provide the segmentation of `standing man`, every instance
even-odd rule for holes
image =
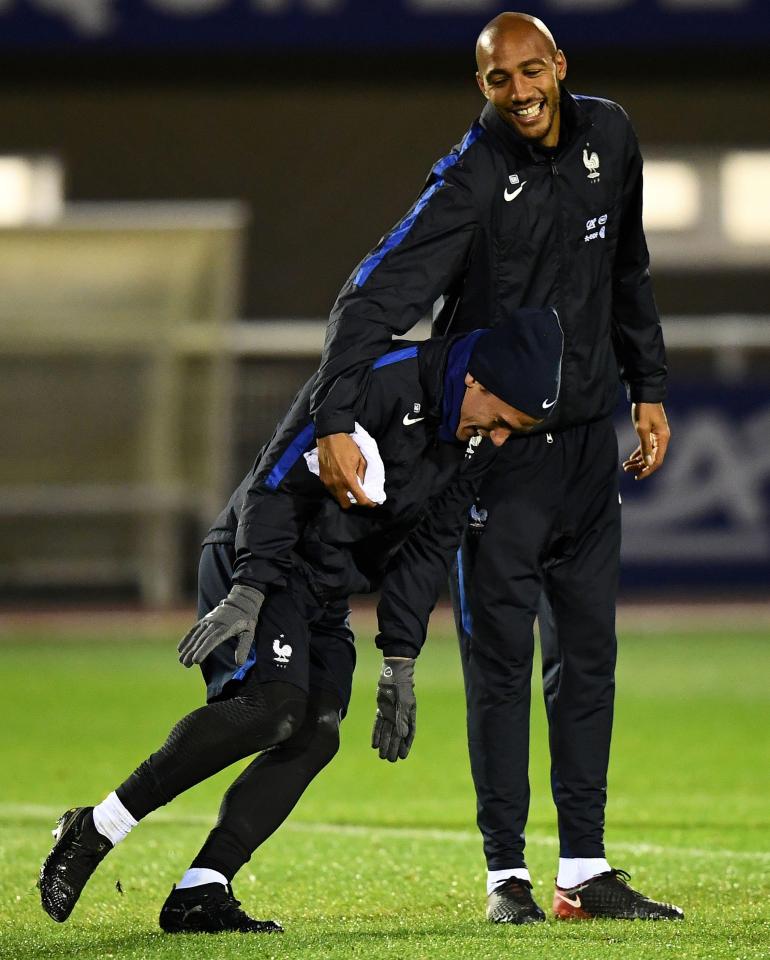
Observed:
[[[469,749],[488,870],[487,915],[492,922],[527,923],[546,919],[534,900],[523,849],[528,807],[529,697],[535,615],[539,613],[552,766],[553,797],[558,811],[560,854],[553,909],[557,917],[682,918],[681,909],[646,898],[628,886],[628,873],[609,867],[603,843],[607,771],[613,711],[616,640],[614,627],[620,541],[616,439],[611,420],[621,379],[625,384],[640,444],[622,466],[644,480],[662,465],[670,435],[663,407],[666,373],[663,339],[652,291],[642,219],[642,162],[635,134],[623,109],[612,101],[570,94],[564,86],[567,62],[544,23],[525,14],[503,13],[488,24],[477,41],[477,84],[488,103],[459,145],[433,166],[425,188],[409,212],[359,265],[339,295],[331,315],[314,403],[322,478],[344,508],[349,490],[359,499],[365,461],[346,435],[352,430],[351,404],[361,372],[393,333],[405,333],[443,297],[433,330],[442,335],[469,330],[479,315],[499,324],[519,306],[556,308],[565,332],[560,407],[548,425],[510,443],[483,484],[458,555],[453,589],[467,696]]]

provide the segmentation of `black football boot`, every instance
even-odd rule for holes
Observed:
[[[223,932],[258,933],[283,933],[283,927],[275,921],[253,919],[240,909],[240,902],[233,896],[232,886],[215,882],[177,890],[175,885],[160,911],[159,924],[166,933],[219,933]]]
[[[500,882],[487,897],[487,919],[494,923],[527,924],[546,921],[545,914],[535,901],[532,895],[532,885],[528,880],[512,877]]]
[[[573,887],[564,889],[556,886],[553,905],[554,916],[558,919],[607,919],[680,920],[685,918],[682,909],[674,905],[649,899],[629,886],[630,875],[624,870],[611,869]]]
[[[98,832],[93,824],[92,807],[80,807],[67,811],[61,816],[53,833],[56,842],[41,868],[38,884],[43,908],[56,922],[63,922],[69,917],[86,883],[100,862],[113,847],[111,841]]]

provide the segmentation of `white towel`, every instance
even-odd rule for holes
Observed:
[[[384,465],[378,449],[376,441],[360,424],[356,422],[354,432],[350,435],[359,448],[367,463],[367,467],[364,481],[362,487],[369,499],[381,505],[386,499]],[[304,454],[309,471],[317,476],[319,475],[318,449],[316,447]],[[354,505],[357,501],[349,490],[347,495]]]

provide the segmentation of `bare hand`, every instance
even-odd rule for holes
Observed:
[[[372,507],[378,506],[364,493],[362,485],[366,473],[367,463],[356,443],[347,433],[337,433],[318,439],[319,476],[321,480],[343,510],[347,510],[353,505],[348,496],[349,491],[359,506]]]
[[[632,422],[640,440],[640,444],[627,460],[623,461],[623,471],[635,474],[635,480],[644,479],[659,469],[664,460],[670,437],[670,431],[663,406],[659,403],[634,403],[631,410]]]

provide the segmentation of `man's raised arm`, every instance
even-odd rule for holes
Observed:
[[[353,407],[368,365],[388,349],[393,335],[405,335],[430,309],[464,270],[476,228],[478,216],[467,173],[463,168],[463,154],[479,134],[475,125],[460,146],[434,165],[425,188],[413,206],[356,269],[341,291],[331,313],[311,407],[319,443],[320,477],[343,509],[348,508],[347,490],[356,495],[365,465],[349,435],[354,427]]]

